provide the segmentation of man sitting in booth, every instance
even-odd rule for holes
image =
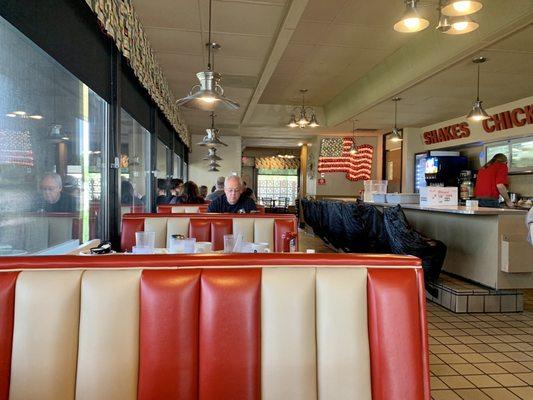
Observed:
[[[74,197],[63,192],[63,185],[61,176],[55,173],[50,173],[43,176],[40,185],[42,196],[41,203],[38,209],[47,212],[76,212],[76,203]]]
[[[225,179],[224,186],[224,194],[215,199],[209,204],[207,212],[230,213],[247,213],[257,210],[255,202],[249,197],[242,195],[243,188],[242,179],[236,175],[231,175]]]

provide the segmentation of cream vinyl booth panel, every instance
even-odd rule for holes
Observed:
[[[74,399],[78,345],[78,330],[80,310],[80,288],[82,271],[24,271],[19,274],[16,285],[15,316],[13,338],[11,373],[10,400],[70,400]]]

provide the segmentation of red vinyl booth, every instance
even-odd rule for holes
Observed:
[[[423,273],[418,258],[403,256],[338,254],[255,254],[251,255],[153,255],[147,256],[125,255],[94,256],[6,257],[0,260],[0,400],[17,399],[60,400],[66,399],[179,400],[240,400],[323,399],[430,400],[428,350]]]
[[[208,204],[178,204],[174,205],[157,205],[157,213],[162,213],[166,214],[171,213],[207,213]],[[257,211],[260,213],[265,213],[265,207],[256,203]]]
[[[290,232],[298,235],[297,220],[293,214],[242,214],[196,213],[192,214],[184,213],[178,214],[127,214],[123,216],[121,236],[121,251],[130,251],[135,244],[135,232],[147,230],[156,232],[156,247],[161,248],[169,247],[168,242],[170,235],[181,234],[187,237],[193,237],[200,241],[211,242],[215,251],[224,249],[223,236],[228,234],[242,233],[244,241],[253,242],[269,242],[271,252],[280,252],[288,250],[282,236]],[[296,237],[296,246],[298,241]]]

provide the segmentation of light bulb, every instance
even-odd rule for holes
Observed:
[[[463,13],[469,10],[471,6],[471,2],[469,1],[457,1],[453,3],[453,8],[457,11]]]
[[[9,117],[13,118],[16,117],[16,114],[12,113],[7,113],[6,116]]]
[[[418,18],[409,18],[403,21],[403,22],[406,27],[410,30],[414,30],[418,29],[421,23],[420,19]]]
[[[460,31],[465,30],[468,26],[468,22],[464,21],[459,21],[461,22],[456,22],[452,24],[452,27],[457,30]]]
[[[26,112],[24,111],[15,111],[12,113],[18,115],[22,116],[26,115]]]
[[[355,155],[357,152],[358,151],[354,148],[351,148],[353,149],[349,149],[351,150],[349,151],[351,155]]]
[[[206,103],[210,104],[214,103],[217,99],[215,97],[209,96],[203,96],[199,98],[201,99],[200,100]]]

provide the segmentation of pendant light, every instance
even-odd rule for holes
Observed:
[[[491,118],[482,107],[482,102],[479,97],[480,79],[480,65],[488,60],[483,56],[473,59],[473,63],[477,64],[477,96],[472,108],[470,112],[468,113],[467,118],[468,119],[476,122],[485,120]]]
[[[397,103],[402,99],[399,97],[395,97],[391,100],[394,101],[395,106],[394,115],[394,127],[391,133],[391,139],[389,139],[393,142],[399,142],[403,140],[402,134],[397,127]]]
[[[209,148],[208,151],[208,155],[202,159],[204,160],[215,161],[219,161],[223,160],[221,157],[216,154],[217,149],[215,148]]]
[[[439,31],[445,33],[452,28],[451,22],[451,18],[450,18],[442,13],[442,0],[440,0],[439,3],[439,9],[438,7],[439,14],[439,18],[437,28],[435,29]]]
[[[451,28],[444,32],[444,33],[452,35],[459,35],[469,33],[479,28],[479,24],[473,20],[470,16],[463,16],[451,18]]]
[[[394,30],[399,32],[410,33],[417,32],[421,31],[425,29],[429,26],[429,20],[420,16],[417,9],[417,0],[405,0],[406,9],[402,17],[394,26]]]
[[[207,71],[203,71],[196,74],[200,83],[192,87],[188,96],[180,99],[176,102],[177,106],[208,111],[213,111],[218,109],[229,110],[236,110],[241,107],[238,103],[224,96],[224,90],[220,83],[222,75],[214,71],[214,54],[215,50],[219,49],[220,45],[211,41],[212,9],[212,0],[209,0],[209,11],[208,42],[206,45],[208,49],[208,58]]]
[[[201,142],[197,143],[197,145],[212,148],[216,147],[218,145],[229,146],[220,140],[219,135],[219,129],[215,128],[214,123],[215,116],[213,112],[211,112],[211,128],[206,129],[206,134],[203,138]]]
[[[475,13],[480,10],[483,6],[482,1],[472,0],[448,0],[442,8],[442,14],[449,16],[463,16]]]
[[[352,135],[352,142],[350,146],[349,153],[350,155],[354,155],[358,153],[358,151],[356,141],[356,127],[355,127],[357,120],[355,119],[353,120]]]
[[[219,169],[215,166],[211,166],[213,167],[209,167],[208,172],[219,172]]]
[[[301,128],[310,127],[314,128],[320,126],[318,122],[313,108],[305,105],[305,94],[307,93],[307,89],[299,89],[302,96],[302,105],[294,108],[291,115],[290,120],[287,126],[293,128],[297,127]],[[297,113],[300,116],[296,117]]]

